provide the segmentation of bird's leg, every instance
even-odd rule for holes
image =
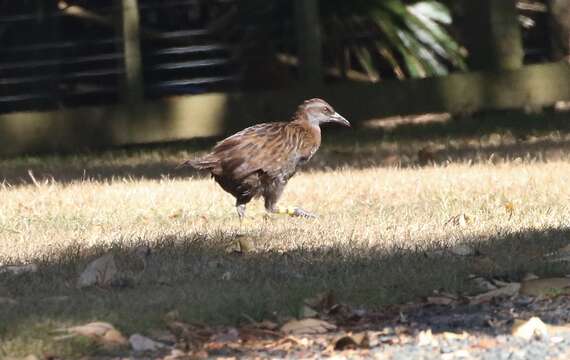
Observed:
[[[240,203],[236,204],[236,209],[240,222],[241,223],[245,217],[246,204],[238,204]]]
[[[282,193],[287,182],[285,181],[278,181],[274,182],[267,187],[264,194],[265,206],[267,213],[276,214],[280,214],[298,217],[312,218],[316,218],[316,215],[297,207],[284,207],[276,205]]]

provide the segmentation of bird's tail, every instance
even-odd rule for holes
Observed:
[[[205,170],[210,169],[216,166],[217,162],[217,160],[211,158],[211,156],[206,156],[204,157],[195,159],[187,160],[179,164],[176,168],[177,169],[185,167],[191,167],[198,170]]]

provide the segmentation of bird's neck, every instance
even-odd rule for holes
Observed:
[[[320,126],[318,122],[319,121],[311,121],[307,115],[307,114],[302,111],[299,111],[295,113],[291,122],[295,123],[307,128],[311,127],[320,133]]]
[[[313,124],[306,119],[301,117],[302,118],[297,118],[292,120],[289,124],[289,126],[298,129],[295,131],[301,131],[304,135],[302,136],[306,139],[310,139],[310,143],[314,144],[317,149],[321,143],[321,130],[319,124]]]
[[[295,125],[293,126],[299,126],[306,129],[310,130],[311,132],[318,133],[320,137],[321,130],[320,127],[318,123],[314,123],[310,121],[305,117],[300,117],[298,118],[294,118],[290,123]]]

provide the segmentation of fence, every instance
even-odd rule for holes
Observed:
[[[38,0],[20,2],[6,1],[0,4],[0,42],[0,112],[58,109],[83,105],[96,105],[117,103],[125,89],[125,41],[121,27],[122,8],[120,2],[106,0],[94,2],[44,2]],[[239,0],[178,0],[170,1],[140,0],[138,10],[140,18],[140,48],[142,64],[142,83],[146,98],[159,98],[165,96],[239,90],[248,87],[245,77],[262,69],[255,69],[255,59],[264,55],[252,45],[256,40],[251,27],[239,20]],[[274,22],[273,46],[294,48],[289,40],[283,35],[290,25],[284,20]]]
[[[297,73],[309,70],[304,53],[319,40],[317,32],[312,33],[313,40],[298,43],[291,21],[282,16],[270,17],[271,26],[264,24],[262,32],[254,20],[243,18],[242,0],[138,0],[139,8],[123,6],[136,0],[99,0],[94,7],[88,0],[48,2],[42,0],[0,1],[0,79],[0,154],[5,155],[184,139],[203,136],[219,136],[256,122],[284,119],[302,99],[316,96],[328,99],[354,123],[374,117],[427,112],[474,112],[479,110],[550,106],[559,100],[570,100],[570,65],[559,63],[533,65],[506,71],[459,73],[444,77],[402,81],[382,81],[379,85],[361,81],[298,83]],[[141,85],[143,96],[149,99],[131,108],[122,96],[133,93],[127,87],[132,69]],[[129,32],[130,23],[115,19],[130,19],[125,13],[136,14],[139,39]],[[309,12],[294,14],[315,31],[315,9],[311,18]],[[127,51],[140,51],[140,64],[127,64]],[[544,49],[534,51],[526,61],[543,60]],[[268,61],[267,54],[287,55],[275,62],[275,55]],[[294,0],[298,8],[311,0]],[[173,17],[183,17],[176,21],[169,21]],[[25,10],[36,9],[35,14]]]

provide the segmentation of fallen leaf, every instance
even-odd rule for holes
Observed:
[[[247,326],[250,326],[254,328],[261,329],[274,330],[278,328],[279,326],[278,324],[269,320],[264,320],[260,322],[251,321],[253,322]]]
[[[33,273],[37,271],[39,267],[35,264],[27,264],[25,265],[9,265],[1,266],[0,269],[0,273],[10,273],[14,275],[19,275],[25,273]]]
[[[465,339],[469,337],[469,335],[467,332],[463,331],[461,334],[450,332],[445,332],[443,333],[443,337],[447,340],[461,340]]]
[[[214,333],[213,330],[204,326],[189,324],[179,321],[172,321],[167,323],[167,327],[171,333],[173,333],[176,337],[184,342],[187,347],[192,349],[200,350],[204,344],[211,338]]]
[[[563,294],[570,294],[570,278],[561,277],[561,278],[534,279],[522,282],[520,292],[523,295],[539,297],[539,296],[548,297],[554,297]]]
[[[184,360],[190,358],[191,358],[188,353],[184,352],[181,350],[177,349],[173,349],[170,353],[170,354],[163,358],[163,360]]]
[[[76,326],[65,329],[69,332],[78,335],[89,337],[102,337],[107,332],[114,329],[114,326],[108,323],[102,322],[94,322],[83,325]]]
[[[562,334],[566,334],[570,332],[570,324],[567,324],[563,325],[547,325],[548,333],[551,335],[555,334],[558,335]]]
[[[417,338],[418,346],[424,346],[433,345],[437,342],[436,341],[433,336],[431,329],[426,330],[422,331],[418,334],[418,340]]]
[[[310,318],[314,317],[318,315],[318,312],[306,305],[304,305],[301,309],[300,313],[300,317],[303,318]]]
[[[127,344],[127,339],[111,324],[103,322],[93,322],[84,325],[76,326],[65,329],[69,334],[76,336],[82,336],[90,338],[106,346],[121,346]]]
[[[325,333],[332,330],[336,330],[336,326],[326,321],[312,318],[297,320],[291,320],[286,323],[281,327],[281,331],[287,334],[318,334]]]
[[[90,263],[79,277],[78,286],[81,288],[95,285],[104,286],[110,285],[114,278],[117,272],[117,268],[112,254],[106,254]]]
[[[334,350],[338,351],[349,350],[347,349],[368,348],[370,345],[369,337],[366,332],[362,332],[364,333],[350,334],[346,335],[339,338],[334,341]]]
[[[104,345],[113,347],[116,346],[125,345],[127,342],[127,340],[119,331],[115,329],[111,329],[104,334],[101,340]]]
[[[153,340],[147,337],[143,336],[139,334],[134,334],[129,337],[129,342],[133,350],[137,352],[154,351],[166,347],[166,345]]]
[[[452,298],[444,296],[431,296],[426,298],[426,302],[430,304],[437,305],[449,305],[455,302],[456,300]]]
[[[471,304],[478,304],[488,302],[496,298],[512,297],[518,294],[521,286],[519,283],[508,283],[507,285],[475,296],[469,298]]]
[[[530,340],[534,338],[544,338],[548,336],[548,330],[546,325],[542,322],[540,318],[536,317],[533,317],[527,321],[519,319],[515,319],[512,330],[512,335],[514,336],[523,338],[527,340]]]

